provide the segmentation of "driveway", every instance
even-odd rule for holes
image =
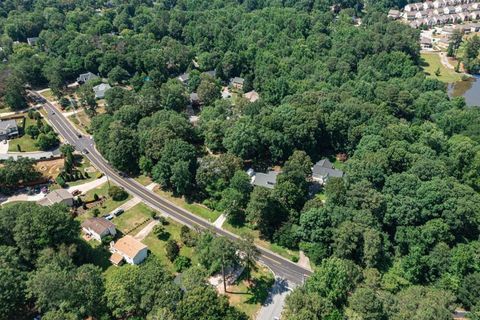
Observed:
[[[286,298],[290,292],[290,284],[285,280],[277,277],[274,284],[270,290],[269,294],[261,309],[258,314],[256,318],[258,320],[272,320],[281,318],[281,314],[283,310]]]
[[[153,229],[159,222],[160,221],[155,220],[153,221],[152,221],[135,235],[134,238],[140,241],[141,241],[146,238]]]

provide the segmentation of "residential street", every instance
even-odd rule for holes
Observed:
[[[286,298],[290,292],[291,289],[288,282],[280,278],[276,278],[276,280],[270,291],[267,299],[264,303],[257,317],[257,320],[273,320],[280,319],[283,309]]]
[[[214,227],[211,223],[169,202],[140,184],[133,179],[123,176],[113,169],[95,148],[94,140],[89,137],[82,136],[58,110],[49,102],[44,105],[49,120],[54,128],[64,139],[78,150],[84,152],[86,156],[96,168],[108,176],[114,182],[125,189],[134,196],[139,197],[144,203],[157,210],[164,212],[173,219],[185,225],[192,227],[199,227],[205,229],[209,229],[220,235],[225,236],[233,240],[238,240],[238,236],[225,230]],[[310,271],[266,249],[258,247],[261,254],[259,261],[265,264],[274,272],[276,276],[286,280],[290,283],[298,285],[302,283],[304,277],[310,275]]]

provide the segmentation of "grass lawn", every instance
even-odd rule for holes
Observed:
[[[176,271],[174,266],[172,262],[166,257],[165,252],[165,245],[167,240],[172,239],[176,241],[181,246],[180,253],[181,256],[185,256],[192,259],[192,265],[197,264],[194,254],[194,249],[183,245],[181,242],[180,237],[181,224],[178,223],[170,219],[166,219],[169,223],[164,227],[168,233],[168,237],[160,240],[151,232],[142,242],[147,245],[149,249],[166,267],[170,272],[175,273]]]
[[[278,254],[287,259],[292,260],[292,261],[296,259],[298,261],[299,256],[298,252],[287,249],[278,245],[259,238],[259,230],[253,230],[245,226],[235,226],[226,221],[223,225],[224,229],[240,236],[243,236],[249,234],[254,237],[254,242],[258,245],[262,246],[262,247],[270,250],[273,252]]]
[[[230,304],[236,307],[247,314],[253,320],[260,309],[262,304],[268,296],[268,292],[274,282],[274,276],[266,267],[258,266],[257,269],[252,272],[251,277],[251,282],[247,281],[246,272],[243,272],[242,274],[232,286],[227,287],[227,296],[229,299]]]
[[[424,61],[424,65],[423,65],[425,73],[431,78],[437,79],[444,82],[449,83],[457,82],[462,80],[462,73],[457,73],[453,70],[446,68],[441,62],[440,56],[436,53],[422,53],[421,56]],[[438,77],[435,73],[439,68],[440,74]]]
[[[90,246],[88,253],[89,257],[88,257],[92,264],[99,266],[103,270],[107,270],[111,265],[109,259],[111,255],[111,254],[107,248],[99,242],[95,240],[91,240],[86,243]]]
[[[115,201],[108,196],[108,183],[104,183],[104,184],[87,192],[83,199],[87,201],[94,199],[94,194],[96,194],[100,197],[105,195],[107,197],[106,201],[101,205],[94,207],[99,210],[101,215],[109,213],[118,207],[132,198],[132,196],[128,195],[127,199],[120,201]],[[83,221],[93,216],[92,212],[94,208],[91,208],[86,212],[78,217],[78,220]]]
[[[113,219],[112,221],[115,225],[118,230],[119,230],[124,234],[138,226],[146,221],[151,219],[151,215],[149,214],[153,211],[151,209],[142,203],[136,205],[119,216]],[[131,234],[134,235],[142,228],[138,228]],[[144,223],[143,226],[147,226]]]
[[[52,101],[56,101],[56,98],[53,93],[51,89],[48,89],[44,91],[40,94],[43,95],[47,100]]]
[[[69,187],[70,186],[74,186],[90,182],[97,179],[98,177],[99,172],[91,163],[86,157],[80,156],[76,155],[78,156],[75,156],[76,168],[78,170],[85,176],[86,173],[89,177],[87,178],[86,178],[68,182]],[[84,170],[87,169],[87,171]]]
[[[173,196],[170,192],[166,192],[156,187],[155,192],[166,199],[175,204],[196,215],[201,217],[213,223],[222,213],[215,211],[211,210],[204,206],[196,203],[187,203],[184,198],[178,198]]]
[[[85,134],[87,134],[88,133],[91,122],[91,121],[90,117],[86,114],[84,110],[82,108],[82,110],[75,114],[71,115],[68,117],[69,119],[76,127],[78,129]]]
[[[136,176],[135,180],[144,186],[147,186],[152,183],[152,181],[150,177],[143,175],[141,175],[137,177]]]
[[[20,152],[30,152],[41,151],[35,144],[35,140],[28,135],[24,133],[24,129],[31,125],[36,125],[36,120],[30,118],[24,113],[24,120],[18,119],[17,124],[22,134],[19,138],[16,138],[9,141],[9,152],[19,152],[17,145],[21,146],[20,147]],[[42,118],[42,123],[45,124],[45,122]],[[23,121],[25,121],[25,125],[23,125]]]

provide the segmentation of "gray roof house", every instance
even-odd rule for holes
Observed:
[[[203,72],[203,74],[207,75],[213,78],[216,78],[216,70],[211,70],[209,71]]]
[[[106,219],[97,217],[92,217],[92,218],[85,220],[81,225],[84,233],[88,236],[99,241],[102,241],[102,238],[109,235],[114,236],[116,235],[116,231],[115,226],[112,222]]]
[[[93,90],[95,94],[95,98],[98,99],[103,99],[105,96],[105,92],[111,89],[111,86],[108,84],[103,83],[93,87]]]
[[[73,197],[71,193],[70,193],[65,189],[57,189],[59,190],[54,190],[49,193],[42,199],[38,201],[38,204],[44,206],[48,206],[53,205],[59,203],[64,204],[68,206],[73,206]]]
[[[230,79],[230,85],[235,88],[239,89],[243,89],[244,81],[244,79],[239,77],[235,77]]]
[[[247,173],[251,178],[251,185],[263,187],[270,189],[274,189],[279,172],[273,171],[269,171],[266,173],[257,173],[252,169],[248,169]]]
[[[325,184],[328,180],[329,178],[334,177],[342,178],[344,174],[343,171],[334,168],[333,164],[327,159],[322,159],[315,164],[312,169],[312,179],[315,181],[319,182],[321,184]]]
[[[6,140],[13,137],[17,136],[19,133],[17,124],[16,120],[3,120],[5,121],[0,121],[0,140]]]
[[[183,84],[187,84],[187,81],[188,83],[190,77],[189,73],[185,73],[181,74],[178,78]]]
[[[27,41],[28,45],[33,46],[35,46],[37,43],[39,39],[39,37],[30,37],[32,38],[27,38]]]
[[[77,77],[77,82],[81,84],[85,83],[91,80],[99,78],[98,77],[98,76],[90,72],[85,73],[81,74],[80,74],[78,78]]]

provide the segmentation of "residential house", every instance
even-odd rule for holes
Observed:
[[[204,72],[201,74],[207,75],[213,78],[216,78],[216,70],[211,70],[209,71]]]
[[[115,265],[120,265],[124,261],[130,264],[134,264],[135,265],[139,264],[145,260],[148,254],[148,247],[138,240],[129,235],[127,235],[120,239],[112,245],[111,244],[110,251],[113,253],[109,260]]]
[[[277,177],[279,173],[275,171],[269,171],[266,173],[256,173],[253,169],[249,169],[246,173],[250,176],[252,185],[257,186],[264,187],[270,189],[274,189],[276,183]]]
[[[194,93],[191,93],[189,97],[190,101],[190,103],[192,106],[196,106],[197,107],[201,105],[201,102],[197,93],[193,92]]]
[[[91,80],[99,78],[98,76],[90,72],[88,72],[83,74],[80,74],[76,81],[80,84],[83,84]]]
[[[27,38],[27,41],[28,45],[33,46],[35,46],[37,43],[39,39],[39,37],[30,37],[32,38]]]
[[[423,10],[428,10],[434,8],[433,3],[432,1],[425,1],[423,4]]]
[[[404,11],[408,12],[417,11],[418,11],[418,8],[417,3],[410,3],[412,4],[408,4],[404,7]]]
[[[422,37],[420,43],[422,49],[429,49],[433,47],[432,40],[431,38]]]
[[[327,159],[322,159],[315,164],[312,169],[312,179],[322,185],[324,185],[330,178],[335,177],[342,178],[344,175],[343,171],[334,168],[333,164]]]
[[[182,84],[187,85],[190,78],[190,77],[189,73],[185,73],[181,74],[178,78]]]
[[[73,206],[73,198],[72,194],[65,189],[57,189],[59,190],[54,190],[49,193],[43,198],[37,202],[40,205],[44,206],[48,206],[56,204],[64,204],[70,207]]]
[[[84,221],[81,226],[84,233],[88,236],[101,242],[104,237],[109,236],[115,236],[116,232],[115,225],[110,221],[104,218],[94,217]]]
[[[408,20],[409,21],[415,20],[416,16],[416,12],[405,12],[404,15],[404,19]]]
[[[433,3],[434,8],[442,8],[448,5],[448,2],[445,0],[435,0]]]
[[[399,19],[401,16],[401,12],[398,10],[391,9],[388,13],[388,17],[395,20]]]
[[[241,90],[243,90],[244,80],[244,79],[239,77],[235,77],[230,79],[230,85],[234,88]]]
[[[254,102],[258,100],[259,100],[260,96],[259,95],[256,91],[252,90],[252,91],[245,93],[244,96],[246,99],[253,103]]]
[[[416,11],[415,15],[415,19],[422,19],[427,17],[427,15],[425,11]]]
[[[443,10],[443,14],[449,15],[450,14],[454,14],[456,11],[455,7],[451,6],[446,6],[448,7],[444,7]]]
[[[228,87],[223,87],[221,93],[222,99],[228,99],[232,97],[232,95]]]
[[[111,87],[111,86],[108,84],[102,83],[92,88],[95,94],[95,98],[98,99],[102,99],[105,97],[105,93],[112,88]]]
[[[10,120],[6,120],[0,121],[0,141],[3,140],[7,140],[15,137],[19,135],[19,131],[16,120],[12,119]]]

